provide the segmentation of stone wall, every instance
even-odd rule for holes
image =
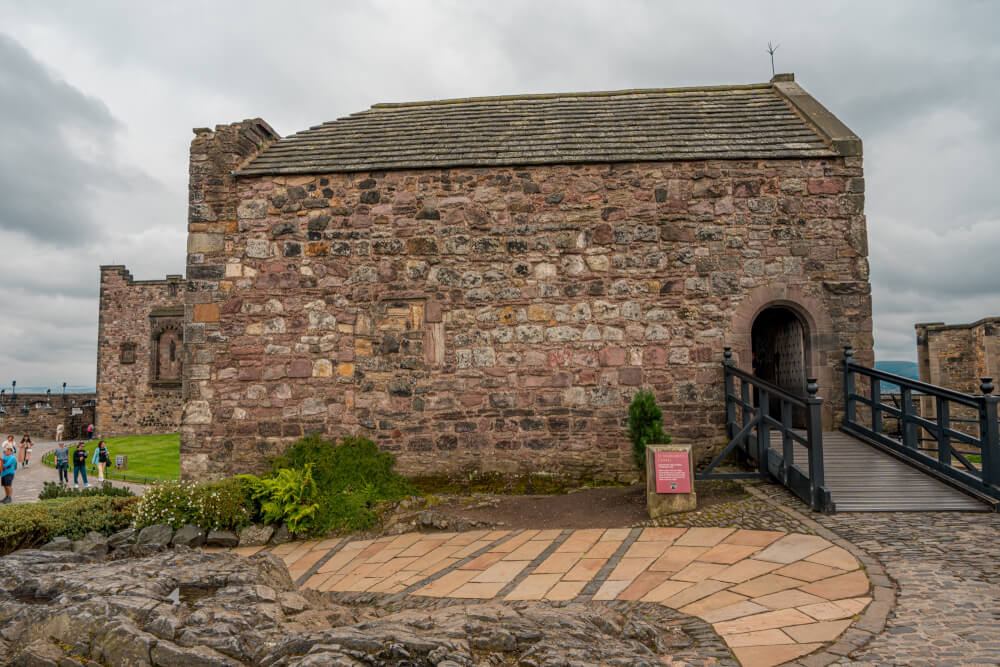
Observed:
[[[844,345],[854,345],[860,363],[872,363],[872,333],[861,159],[675,162],[406,171],[234,178],[231,165],[250,158],[268,139],[250,122],[199,132],[192,145],[185,376],[188,395],[182,432],[182,474],[186,477],[259,470],[267,457],[306,433],[367,435],[395,454],[406,473],[462,473],[472,470],[537,471],[625,478],[634,474],[624,429],[628,403],[639,388],[653,388],[664,411],[665,429],[703,455],[724,440],[721,359],[724,345],[733,345],[739,366],[749,368],[750,327],[759,310],[776,303],[794,309],[808,330],[808,375],[819,376],[831,423],[842,396],[835,370]],[[217,178],[206,177],[206,164],[219,167]]]
[[[65,402],[61,393],[48,397],[44,394],[18,394],[13,402],[8,394],[3,404],[6,414],[0,414],[0,440],[6,439],[6,435],[14,435],[17,442],[25,435],[30,435],[34,441],[55,439],[57,425],[64,424],[63,438],[67,440],[85,438],[85,428],[95,420],[94,398],[95,394],[88,393],[82,394],[74,393],[65,395]],[[23,412],[24,407],[28,408],[27,413]],[[77,410],[80,414],[72,414]]]
[[[947,325],[943,323],[919,323],[915,325],[917,340],[919,377],[921,381],[972,394],[980,394],[980,377],[991,377],[996,380],[1000,371],[1000,317],[991,317],[969,324]]]
[[[96,427],[102,436],[110,436],[178,432],[183,407],[181,367],[183,352],[180,344],[183,325],[184,281],[180,275],[170,275],[164,280],[136,281],[124,266],[101,266],[101,277],[97,364],[97,390]],[[175,344],[172,351],[169,344],[172,339]]]

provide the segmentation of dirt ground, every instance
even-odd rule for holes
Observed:
[[[529,528],[538,529],[561,528],[571,529],[627,527],[649,519],[646,507],[644,484],[622,487],[587,488],[556,495],[499,495],[450,501],[433,506],[435,511],[449,516],[498,524],[508,528]],[[741,486],[732,483],[695,481],[699,509],[721,503],[735,502],[746,497]]]

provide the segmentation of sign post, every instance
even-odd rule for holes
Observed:
[[[690,445],[647,445],[646,452],[647,505],[651,519],[668,514],[691,511],[697,508],[696,495],[693,485],[693,467],[692,454]]]

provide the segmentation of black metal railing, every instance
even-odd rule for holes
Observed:
[[[1000,499],[1000,424],[998,420],[998,397],[993,395],[994,387],[991,377],[980,378],[982,395],[972,395],[921,382],[857,364],[853,359],[853,349],[846,347],[843,365],[844,377],[845,414],[842,430],[850,434],[864,437],[936,473],[993,498]],[[898,407],[884,403],[879,390],[883,381],[899,385],[901,399]],[[913,400],[917,392],[928,405],[933,402],[933,417],[921,415]],[[884,432],[885,419],[898,420],[898,436]],[[867,378],[869,396],[857,393],[857,378]],[[869,407],[868,419],[858,420],[858,404]],[[978,465],[968,458],[974,452],[981,456]],[[921,442],[935,442],[935,448],[922,447]],[[972,420],[952,415],[963,413],[973,416]],[[956,449],[955,442],[964,445],[966,449]]]
[[[727,432],[731,442],[695,477],[699,479],[730,479],[742,477],[774,477],[817,511],[832,513],[835,509],[828,490],[824,486],[821,407],[822,399],[817,396],[818,386],[815,379],[807,379],[807,396],[799,396],[735,367],[729,347],[724,352],[724,374]],[[712,473],[715,467],[736,450],[755,464],[756,473]],[[804,471],[796,462],[795,449],[797,443],[805,448],[807,467]],[[771,447],[772,429],[780,434],[782,446],[780,452]],[[804,414],[804,428],[796,428],[795,413]],[[780,416],[780,420],[772,416],[772,408]]]

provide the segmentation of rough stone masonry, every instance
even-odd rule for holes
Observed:
[[[784,74],[771,83],[748,86],[476,99],[380,106],[282,139],[261,119],[197,130],[191,148],[188,259],[184,320],[182,475],[195,477],[261,469],[268,457],[310,431],[333,437],[354,432],[374,438],[409,474],[544,471],[582,477],[628,477],[634,474],[623,424],[631,397],[642,387],[653,388],[676,441],[692,443],[699,457],[724,440],[721,364],[723,346],[733,346],[738,364],[751,368],[751,330],[759,312],[776,308],[790,312],[802,327],[805,373],[819,378],[829,426],[840,404],[836,368],[842,345],[853,345],[861,363],[871,363],[872,329],[860,140]]]

